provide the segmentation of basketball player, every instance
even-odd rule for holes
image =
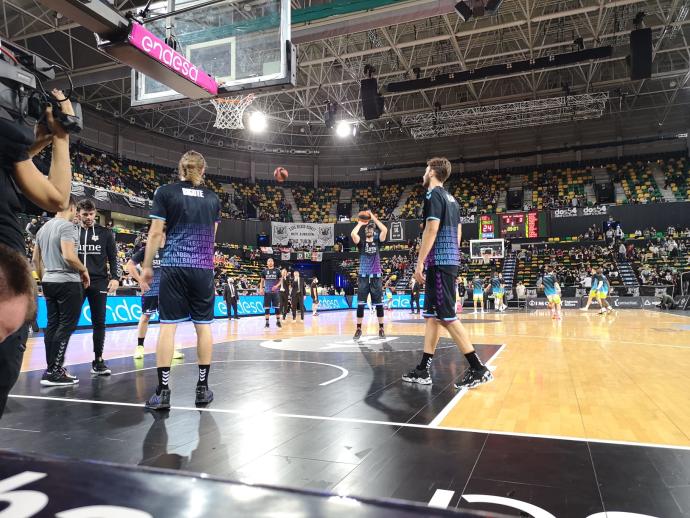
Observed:
[[[154,274],[153,280],[149,287],[149,291],[144,291],[139,271],[139,267],[143,261],[145,256],[145,246],[141,247],[130,259],[126,265],[126,269],[130,274],[133,280],[139,284],[141,291],[141,303],[142,313],[138,325],[138,343],[133,357],[135,360],[144,358],[144,343],[151,317],[157,313],[159,303],[158,298],[159,294],[161,257],[165,244],[165,233],[163,233],[160,244],[160,248],[156,253],[153,260],[152,267]],[[173,359],[184,359],[184,354],[175,347]]]
[[[318,278],[314,277],[310,284],[310,293],[312,300],[312,316],[314,317],[318,316],[319,297],[318,294]]]
[[[559,320],[561,319],[561,289],[558,281],[558,277],[553,266],[548,264],[545,268],[545,272],[542,278],[542,283],[545,295],[547,298],[551,312],[552,318]]]
[[[146,409],[163,410],[170,408],[171,391],[168,385],[177,323],[192,320],[196,331],[199,369],[194,402],[199,406],[210,403],[214,396],[208,385],[209,374],[212,355],[212,337],[210,324],[213,320],[215,296],[214,279],[214,249],[215,235],[220,218],[220,202],[216,194],[202,185],[207,163],[203,156],[195,151],[188,151],[181,157],[178,168],[180,181],[159,187],[155,192],[151,214],[152,221],[141,272],[140,284],[143,291],[148,292],[154,278],[153,262],[163,239],[163,229],[167,226],[167,240],[161,261],[159,296],[160,329],[156,357],[157,362],[158,384],[155,392],[146,403]]]
[[[376,307],[379,326],[379,338],[385,338],[382,276],[380,252],[381,243],[385,241],[387,234],[387,228],[374,214],[369,211],[371,221],[366,223],[360,220],[350,234],[354,244],[360,249],[360,260],[357,301],[357,327],[353,340],[358,341],[362,335],[362,322],[368,295],[371,294],[371,304]],[[359,234],[362,226],[365,226],[365,238],[363,241]],[[377,227],[379,231],[378,236],[375,231]]]
[[[613,312],[613,309],[606,299],[607,299],[610,286],[609,282],[606,276],[604,275],[603,268],[599,267],[597,270],[597,296],[599,303],[601,307],[599,314],[603,315],[609,312]]]
[[[494,301],[495,309],[500,312],[504,311],[505,308],[503,303],[504,291],[504,286],[501,274],[497,272],[493,272],[491,280],[491,284],[492,290],[494,297]]]
[[[414,275],[418,282],[425,283],[425,302],[423,315],[426,319],[424,343],[424,351],[419,365],[401,378],[407,382],[428,385],[433,383],[429,371],[442,327],[447,331],[467,360],[470,366],[460,382],[454,385],[459,389],[469,389],[490,381],[494,378],[488,368],[482,364],[464,327],[457,318],[455,305],[456,283],[460,261],[461,227],[459,206],[454,197],[442,186],[451,174],[451,164],[446,158],[432,158],[428,163],[423,179],[423,185],[427,190],[423,210],[424,229]]]
[[[472,282],[473,290],[473,305],[475,315],[477,312],[477,305],[481,306],[481,313],[484,313],[484,282],[478,274],[474,274]]]
[[[259,290],[259,294],[264,296],[265,327],[269,329],[269,322],[271,307],[275,309],[276,323],[278,328],[282,327],[280,319],[280,297],[278,291],[281,285],[280,281],[281,275],[279,270],[275,266],[273,258],[267,259],[267,268],[262,270]]]
[[[588,311],[591,304],[595,299],[599,303],[597,284],[598,286],[598,276],[596,268],[592,267],[591,270],[591,286],[586,305],[584,308],[580,308],[581,311]]]

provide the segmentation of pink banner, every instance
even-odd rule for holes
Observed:
[[[140,24],[132,22],[129,36],[129,40],[131,44],[186,79],[192,82],[214,95],[218,95],[218,86],[213,77],[194,65],[181,54],[176,51],[166,44]]]

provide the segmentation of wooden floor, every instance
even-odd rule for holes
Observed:
[[[563,321],[552,321],[546,311],[474,314],[465,312],[462,316],[475,343],[506,344],[493,360],[495,382],[475,390],[457,395],[433,423],[441,427],[533,435],[680,446],[690,446],[690,318],[647,310],[622,310],[613,315],[601,316],[594,312],[568,311]],[[355,312],[332,312],[313,318],[307,315],[305,323],[288,320],[282,329],[265,328],[263,317],[246,318],[239,321],[217,321],[212,324],[215,343],[244,339],[280,339],[310,335],[342,335],[346,340],[355,330]],[[136,328],[118,328],[107,331],[106,358],[125,358],[132,355],[136,341]],[[418,318],[400,309],[386,315],[386,334],[423,335],[424,323],[396,322]],[[91,333],[82,331],[72,337],[67,356],[67,364],[81,364],[91,359]],[[44,351],[41,336],[30,339],[23,367],[24,371],[44,369]],[[195,346],[192,324],[181,324],[178,329],[178,345],[183,349]],[[146,342],[146,352],[154,352],[158,328],[153,324]],[[364,334],[376,335],[376,320],[367,314]],[[187,355],[190,360],[196,355],[190,350]],[[465,366],[459,365],[458,376]]]

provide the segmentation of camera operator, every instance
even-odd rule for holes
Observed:
[[[28,267],[23,229],[17,215],[23,210],[22,195],[44,210],[54,212],[65,210],[68,206],[71,187],[71,168],[69,152],[69,134],[54,117],[52,104],[48,104],[45,110],[45,124],[36,125],[35,137],[29,133],[34,130],[10,117],[4,108],[0,108],[0,244],[25,257],[21,261],[11,260],[16,254],[0,252],[0,302],[21,295],[25,296],[27,288],[24,281]],[[13,323],[14,312],[2,310],[0,314],[0,330],[12,331],[8,336],[5,332],[0,332],[0,392],[0,417],[4,410],[8,394],[18,377],[27,341],[29,324],[25,323],[18,328]],[[44,176],[32,161],[32,157],[52,143],[52,159],[48,176]],[[72,104],[59,90],[53,90],[52,94],[64,114],[74,115]],[[34,301],[23,310],[23,322],[32,316]],[[24,306],[12,305],[13,311]]]
[[[95,203],[87,198],[79,202],[77,206],[80,220],[78,251],[79,258],[88,270],[91,281],[90,286],[84,290],[84,299],[88,299],[90,308],[93,332],[93,343],[94,359],[90,373],[103,376],[111,375],[111,371],[105,363],[102,356],[104,347],[106,328],[105,324],[107,300],[108,294],[114,294],[118,287],[120,274],[117,259],[117,250],[113,232],[109,229],[95,223],[96,213]]]

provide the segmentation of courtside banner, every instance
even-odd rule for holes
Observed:
[[[136,324],[141,316],[141,298],[134,296],[108,296],[106,310],[106,325]],[[239,299],[238,310],[240,316],[260,315],[264,313],[263,296],[244,296]],[[325,311],[345,309],[349,309],[345,296],[320,296],[319,311]],[[43,329],[47,326],[47,311],[44,297],[38,297],[38,306],[37,322],[39,327]],[[216,295],[214,313],[215,318],[227,317],[227,308],[224,298]],[[91,326],[91,314],[89,304],[85,301],[80,314],[79,327],[86,327]],[[305,310],[312,311],[312,302],[311,297],[305,297]],[[158,322],[158,314],[152,316],[151,321]]]
[[[334,224],[304,223],[287,223],[271,222],[272,246],[287,246],[289,242],[294,245],[301,243],[307,243],[312,246],[320,246],[322,247],[334,245]]]
[[[401,295],[393,295],[392,304],[392,309],[407,309],[411,308],[411,302],[409,294],[405,294]],[[423,307],[424,305],[425,296],[422,292],[420,295],[420,306]]]

